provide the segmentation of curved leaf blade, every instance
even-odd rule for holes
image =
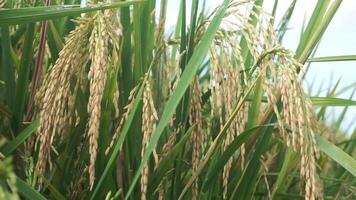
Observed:
[[[311,99],[314,105],[323,106],[356,106],[356,101],[350,99],[346,99],[330,97],[311,97]]]
[[[355,177],[356,177],[356,160],[342,150],[338,147],[328,141],[322,137],[320,136],[318,136],[316,137],[318,148],[331,158],[342,166],[348,171]]]
[[[37,128],[38,128],[40,121],[41,120],[37,119],[36,120],[32,122],[30,126],[29,126],[20,133],[15,139],[10,142],[5,144],[1,149],[1,152],[6,156],[10,155],[17,147],[27,139],[30,135],[34,133]]]
[[[345,61],[355,61],[356,59],[356,55],[343,55],[341,56],[335,56],[319,57],[311,58],[306,61],[308,62],[328,62]]]
[[[33,22],[63,17],[81,14],[84,13],[101,10],[117,8],[129,6],[135,4],[144,2],[146,0],[130,0],[132,1],[119,2],[107,3],[103,4],[89,5],[85,7],[80,7],[80,5],[62,5],[34,7],[28,8],[5,9],[0,11],[0,25],[13,25]]]
[[[24,181],[17,177],[16,178],[16,183],[18,190],[19,194],[29,200],[46,200],[48,199],[43,196],[36,190],[30,186]]]

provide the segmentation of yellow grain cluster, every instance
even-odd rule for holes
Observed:
[[[314,119],[311,106],[306,106],[306,104],[310,104],[310,100],[304,97],[296,70],[301,66],[292,57],[290,52],[280,46],[273,28],[270,23],[271,17],[259,8],[248,7],[250,15],[256,22],[255,26],[249,22],[250,18],[245,16],[238,11],[237,2],[231,4],[223,21],[221,27],[218,31],[210,51],[211,69],[210,81],[212,116],[218,116],[221,128],[241,95],[254,77],[261,77],[263,87],[269,104],[273,109],[277,117],[279,130],[287,145],[292,145],[293,149],[300,152],[302,156],[301,163],[301,176],[305,183],[305,199],[315,199],[317,194],[317,176],[315,164],[317,152],[312,119]],[[227,135],[224,141],[223,150],[232,142],[235,137],[245,129],[244,125],[247,121],[247,116],[248,104],[246,102],[227,131]],[[224,191],[223,196],[226,198],[229,173],[234,158],[230,158],[223,170],[223,183]],[[243,168],[245,149],[243,144],[240,149],[240,158],[239,163]],[[254,71],[245,68],[245,64],[250,60],[242,60],[249,57],[253,60],[252,67]],[[280,96],[284,108],[280,109],[277,106],[277,101]],[[240,42],[241,36],[230,30],[240,30],[244,42]],[[240,44],[246,45],[247,49],[241,49]]]
[[[192,173],[196,173],[198,166],[200,162],[202,150],[202,144],[204,140],[203,117],[202,118],[201,107],[202,107],[201,96],[199,85],[199,81],[197,77],[196,77],[193,82],[192,87],[192,91],[189,116],[189,121],[192,126],[194,126],[194,130],[193,131],[191,140],[192,148]],[[196,180],[193,186],[192,191],[192,199],[197,199],[198,195],[198,180]]]
[[[267,92],[268,102],[274,106],[274,111],[277,117],[279,129],[288,146],[291,145],[295,151],[299,151],[301,155],[300,170],[300,174],[305,183],[305,199],[315,199],[319,196],[318,187],[318,178],[316,170],[316,160],[318,154],[314,132],[316,126],[313,125],[315,119],[310,100],[304,96],[298,76],[296,71],[301,65],[295,61],[287,50],[281,50],[277,57],[279,65],[265,65],[264,72],[264,87]],[[281,113],[276,105],[277,97],[280,93],[282,105]]]
[[[145,89],[143,95],[143,100],[142,121],[142,131],[143,135],[142,142],[142,147],[141,156],[143,157],[147,147],[149,141],[152,134],[156,127],[156,123],[158,119],[157,113],[155,108],[153,99],[152,94],[151,85],[148,79],[146,82]],[[141,200],[145,200],[147,192],[148,176],[149,171],[148,164],[149,163],[145,163],[145,164],[142,171],[141,180]]]
[[[97,153],[98,144],[97,142],[99,135],[100,122],[101,110],[101,101],[103,96],[107,74],[109,61],[108,44],[109,37],[108,32],[109,32],[103,14],[98,13],[97,17],[95,20],[93,29],[89,40],[90,42],[90,47],[89,51],[92,64],[88,74],[88,78],[90,82],[88,106],[89,119],[88,128],[89,143],[90,163],[89,167],[90,183],[90,188],[92,188],[95,180],[95,164]]]
[[[43,85],[37,93],[36,98],[39,109],[40,125],[38,129],[39,139],[39,153],[36,167],[38,174],[43,174],[46,169],[47,163],[51,163],[50,155],[51,147],[57,136],[63,138],[69,124],[69,120],[76,116],[74,109],[78,88],[85,89],[86,80],[84,76],[87,76],[89,81],[89,97],[87,109],[89,114],[88,130],[90,161],[89,168],[90,182],[89,184],[91,189],[95,179],[95,166],[97,151],[97,141],[99,134],[101,107],[101,103],[107,75],[109,67],[113,62],[117,62],[117,58],[113,58],[112,53],[117,51],[118,45],[119,32],[112,27],[117,27],[114,19],[114,13],[106,10],[103,14],[101,11],[90,15],[86,15],[76,20],[77,26],[69,35],[65,45],[61,51],[58,59],[47,75]],[[86,71],[86,67],[89,62],[90,66],[89,72]]]
[[[65,134],[67,125],[73,110],[70,108],[73,100],[70,86],[70,80],[72,76],[80,72],[81,68],[85,66],[88,61],[87,53],[89,49],[89,44],[87,39],[90,33],[92,27],[92,23],[90,19],[78,19],[76,22],[78,23],[77,28],[70,33],[65,45],[61,51],[58,59],[49,72],[44,82],[44,84],[39,91],[36,98],[39,109],[40,125],[37,131],[39,135],[39,151],[38,160],[36,165],[36,169],[39,174],[43,174],[46,169],[47,163],[51,163],[50,154],[52,144],[56,135],[61,135]]]

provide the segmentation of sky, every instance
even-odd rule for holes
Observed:
[[[356,23],[352,20],[356,20],[356,0],[344,0],[327,29],[321,41],[315,57],[325,56],[348,55],[356,55]],[[313,63],[307,73],[306,80],[303,85],[306,91],[309,91],[310,85],[314,83],[311,89],[311,95],[315,95],[315,92],[322,87],[323,94],[340,79],[339,88],[342,88],[352,84],[356,84],[356,61],[349,61],[344,62]],[[285,35],[282,45],[294,51],[297,47],[304,18],[308,20],[318,0],[298,0],[289,25],[289,29]],[[169,0],[167,8],[167,26],[168,30],[176,25],[177,17],[180,1],[176,0]],[[356,107],[350,107],[342,124],[341,128],[350,135],[356,127]],[[276,16],[277,24],[289,6],[292,0],[279,0]],[[332,107],[327,110],[328,119],[329,121],[338,116],[343,109],[342,107]],[[265,0],[263,7],[268,12],[272,11],[274,0]],[[207,0],[207,6],[213,8],[221,4],[221,0]],[[349,98],[352,92],[352,89],[337,97],[344,98]],[[191,0],[187,0],[187,5],[191,5]],[[190,13],[190,8],[188,8],[187,13]],[[352,98],[356,101],[356,96]]]

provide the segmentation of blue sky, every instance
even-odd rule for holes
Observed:
[[[322,56],[349,55],[356,55],[356,26],[354,20],[356,20],[356,0],[344,0],[325,33],[320,44],[315,56],[317,57]],[[312,94],[321,87],[325,92],[340,79],[339,89],[351,84],[356,83],[356,62],[352,61],[346,62],[313,63],[306,77],[304,87],[308,89],[313,81]],[[289,26],[290,30],[286,34],[283,42],[283,46],[287,47],[294,51],[297,47],[304,18],[309,19],[317,0],[298,0],[292,17]],[[176,0],[169,0],[168,7],[167,24],[168,30],[175,25],[180,1]],[[356,115],[356,107],[350,107],[341,128],[350,134],[356,127],[355,119]],[[293,0],[279,0],[279,3],[276,15],[276,22],[278,22]],[[329,121],[338,116],[343,108],[338,107],[328,109]],[[271,12],[273,6],[274,0],[264,0],[264,6],[265,10]],[[216,7],[220,4],[221,0],[207,0],[207,5],[212,8]],[[341,98],[350,98],[351,90],[339,96]],[[187,0],[187,5],[191,5],[191,0]],[[187,13],[191,13],[189,7]],[[352,100],[356,100],[355,96]]]

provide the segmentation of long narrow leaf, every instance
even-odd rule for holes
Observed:
[[[204,181],[206,185],[215,181],[213,180],[219,172],[219,170],[223,169],[223,168],[228,161],[243,143],[248,139],[250,135],[263,126],[259,126],[247,130],[239,134],[229,145],[224,152],[219,158],[217,162],[213,165],[209,171],[206,180]],[[263,125],[266,126],[271,126],[269,125]],[[204,189],[204,184],[203,187]]]
[[[43,196],[37,191],[30,186],[24,181],[17,177],[16,178],[16,183],[18,190],[19,194],[24,197],[28,200],[48,200]]]
[[[321,106],[356,106],[356,101],[354,101],[350,99],[346,99],[331,97],[311,97],[311,99],[314,105]]]
[[[183,149],[191,134],[193,130],[194,126],[191,126],[181,139],[162,159],[159,163],[153,174],[149,183],[148,193],[151,193],[159,184],[163,179],[164,175],[172,168],[170,168],[174,163],[173,161],[176,157]]]
[[[63,17],[71,16],[94,11],[124,7],[140,3],[145,1],[143,0],[130,0],[132,1],[118,2],[101,4],[93,5],[89,5],[85,7],[80,7],[80,5],[64,5],[56,6],[36,7],[26,8],[6,9],[0,11],[0,25],[10,25],[26,23],[39,21]]]
[[[36,120],[32,122],[30,126],[29,126],[20,133],[15,139],[10,142],[6,144],[1,148],[1,152],[6,156],[10,155],[17,147],[21,144],[32,134],[33,134],[39,125],[40,120],[38,119],[36,119]]]
[[[317,136],[316,138],[318,147],[322,151],[335,161],[345,168],[347,170],[355,177],[356,177],[356,160],[342,150],[338,147],[328,141],[322,137],[321,136]]]
[[[308,62],[327,62],[344,61],[355,61],[356,59],[356,55],[343,55],[341,56],[333,56],[319,57],[311,58],[306,61]]]

